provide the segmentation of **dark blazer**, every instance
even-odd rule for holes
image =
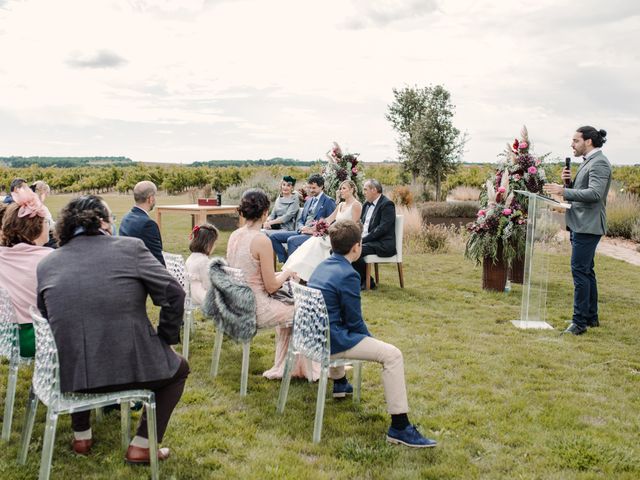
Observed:
[[[566,210],[565,217],[567,226],[572,232],[600,235],[605,235],[607,227],[606,214],[606,201],[612,177],[611,165],[602,151],[598,151],[581,164],[571,187],[564,189],[564,199],[571,203],[571,208]]]
[[[162,253],[163,248],[161,236],[159,228],[156,222],[141,208],[135,206],[122,219],[119,229],[119,235],[129,237],[133,237],[141,239],[152,254],[162,265],[166,265]]]
[[[160,265],[139,239],[101,235],[90,236],[79,235],[47,256],[37,267],[38,289],[38,308],[50,323],[59,352],[61,391],[69,392],[130,383],[155,381],[173,377],[181,363],[179,358],[169,345],[179,343],[185,295],[181,287],[165,268]],[[151,297],[154,304],[161,307],[157,332],[149,320],[146,307],[147,295]]]
[[[315,209],[315,214],[312,218],[308,215],[313,197],[310,196],[305,202],[303,210],[297,222],[297,229],[298,233],[304,226],[310,226],[313,220],[317,220],[321,218],[325,218],[331,215],[336,208],[336,204],[334,200],[325,194],[323,193],[318,201],[319,202]]]
[[[308,283],[309,287],[321,290],[326,304],[330,323],[331,355],[348,350],[356,345],[365,337],[371,336],[362,317],[360,291],[360,277],[345,257],[337,254],[334,254],[320,263],[311,276]]]
[[[375,207],[369,226],[367,235],[363,237],[362,242],[374,249],[376,255],[383,257],[389,257],[396,254],[396,247],[395,224],[396,219],[395,204],[385,196],[381,195]],[[367,203],[363,208],[361,215],[361,222],[364,226],[367,210],[373,206]]]

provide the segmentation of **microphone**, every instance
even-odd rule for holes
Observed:
[[[566,157],[565,160],[565,168],[570,170],[571,159],[570,157]],[[571,185],[571,180],[569,179],[565,179],[564,182],[565,186],[570,187]]]

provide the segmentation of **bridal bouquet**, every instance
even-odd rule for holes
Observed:
[[[318,220],[313,222],[311,226],[312,226],[313,230],[312,235],[315,237],[323,237],[328,234],[329,225],[324,219],[320,219]]]

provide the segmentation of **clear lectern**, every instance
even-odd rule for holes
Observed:
[[[571,206],[528,191],[515,190],[517,194],[527,197],[528,203],[528,218],[526,240],[524,272],[520,319],[511,321],[516,327],[526,329],[552,329],[553,327],[546,322],[546,307],[551,245],[558,231],[558,226],[561,222],[558,213],[562,213]]]

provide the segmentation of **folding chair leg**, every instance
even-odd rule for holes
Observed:
[[[242,364],[241,369],[240,392],[240,396],[243,397],[247,395],[248,373],[249,369],[250,347],[250,341],[242,343]]]
[[[313,436],[313,443],[319,443],[321,439],[325,402],[328,377],[327,367],[322,366],[318,388],[316,411]]]
[[[157,426],[156,412],[155,395],[152,394],[150,401],[145,403],[147,418],[147,422],[149,446],[150,464],[152,480],[159,480],[158,451]]]
[[[374,265],[375,278],[376,284],[379,284],[379,266],[376,262]]]
[[[216,377],[218,373],[219,362],[220,358],[222,343],[224,334],[220,325],[216,325],[216,334],[214,342],[214,346],[212,356],[212,361],[210,375],[212,377]]]
[[[58,414],[49,409],[48,409],[47,414],[44,435],[41,460],[39,475],[39,480],[48,480],[50,476],[50,472],[56,432]]]
[[[38,400],[33,390],[32,386],[29,391],[28,401],[26,407],[21,438],[21,444],[18,458],[18,462],[20,465],[24,465],[28,454],[28,450],[37,411]]]
[[[397,263],[398,272],[399,276],[399,280],[401,288],[404,288],[403,268],[403,266],[401,262]]]
[[[183,329],[183,336],[182,355],[187,361],[189,354],[189,349],[190,335],[192,327],[193,319],[193,313],[190,308],[185,310],[184,314]]]
[[[277,408],[277,412],[281,414],[283,413],[287,400],[293,366],[295,358],[295,355],[290,349],[287,354],[283,376],[280,389]]]
[[[2,429],[2,440],[7,442],[10,438],[14,405],[16,386],[18,374],[18,362],[12,359],[9,369],[9,374],[7,382],[7,389],[5,401],[4,418]]]
[[[372,264],[367,263],[366,265],[365,274],[365,290],[369,290],[370,288],[371,265]]]
[[[123,451],[127,451],[129,445],[130,439],[131,423],[130,408],[129,401],[120,403],[121,423],[121,440]]]
[[[354,389],[353,400],[355,403],[359,403],[361,398],[362,370],[362,361],[354,362],[354,369],[353,373]]]

